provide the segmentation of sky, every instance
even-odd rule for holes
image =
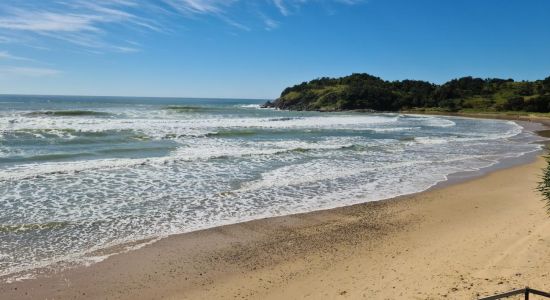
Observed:
[[[225,0],[0,0],[0,94],[105,95],[115,96],[204,97],[273,99],[286,87],[323,76],[335,77],[364,72],[389,80],[416,79],[440,83],[462,76],[512,78],[516,80],[534,80],[550,76],[550,1],[540,0]]]

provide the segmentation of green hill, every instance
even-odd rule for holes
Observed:
[[[313,110],[326,111],[359,110],[393,111],[423,109],[429,109],[454,112],[469,111],[497,112],[501,111],[550,112],[550,77],[543,80],[515,82],[511,79],[504,79],[490,78],[486,79],[467,77],[452,80],[440,85],[418,80],[386,81],[378,77],[362,73],[339,78],[319,78],[287,88],[282,92],[280,97],[273,102],[265,105],[290,110]]]

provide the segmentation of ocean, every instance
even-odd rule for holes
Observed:
[[[138,247],[148,241],[175,234],[260,218],[305,212],[379,200],[422,191],[448,179],[453,174],[478,171],[495,165],[504,160],[541,150],[537,136],[511,121],[389,113],[343,113],[294,112],[260,108],[261,100],[38,96],[5,96],[0,96],[0,279],[26,278],[41,270],[97,262],[114,253]]]

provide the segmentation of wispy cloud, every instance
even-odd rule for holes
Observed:
[[[158,23],[132,13],[129,10],[137,8],[137,2],[126,0],[101,0],[92,2],[81,0],[69,2],[56,2],[50,5],[36,4],[17,4],[13,2],[6,4],[0,4],[0,31],[7,32],[17,32],[38,35],[61,40],[72,43],[76,45],[101,50],[114,51],[129,48],[125,45],[114,45],[105,41],[109,36],[110,30],[107,26],[112,25],[139,28],[151,31],[162,31]]]
[[[21,67],[0,67],[0,77],[11,77],[15,76],[28,77],[45,77],[57,75],[61,73],[61,71],[54,69],[43,68]]]
[[[221,14],[225,11],[223,10],[236,2],[235,0],[228,0],[224,1],[218,0],[164,0],[164,2],[180,12],[191,15],[194,14]]]
[[[279,27],[280,23],[262,13],[261,13],[259,14],[263,21],[265,26],[264,28],[269,31],[273,30]]]
[[[235,15],[237,10],[241,16],[246,9],[246,4],[251,5],[250,2],[242,0],[161,0],[166,4],[184,16],[194,18],[205,16],[213,16],[231,26],[242,30],[249,31],[253,30],[250,25],[243,24],[241,21],[236,21]],[[297,11],[304,5],[323,1],[317,0],[267,0],[266,3],[273,8],[277,9],[282,17],[288,17]],[[279,28],[280,22],[273,17],[268,16],[268,12],[260,11],[258,14],[263,22],[265,30],[271,30]],[[326,0],[324,4],[329,3],[344,5],[354,5],[367,0]],[[246,18],[248,22],[254,22],[253,15]],[[252,2],[254,6],[258,6],[257,3]]]
[[[260,29],[269,30],[278,29],[285,19],[296,13],[304,6],[321,2],[321,0],[264,0],[264,2],[248,2],[244,0],[84,0],[58,0],[54,1],[34,0],[3,0],[0,4],[0,44],[8,41],[7,36],[53,39],[72,44],[94,53],[114,52],[123,53],[131,53],[141,51],[140,46],[126,43],[127,36],[123,36],[121,32],[127,35],[129,30],[142,33],[175,33],[174,28],[180,27],[183,20],[192,20],[202,18],[216,19],[238,30],[249,31]],[[367,0],[327,0],[322,4],[331,3],[337,5],[354,5]],[[274,17],[273,10],[280,12]]]
[[[0,28],[25,31],[42,32],[68,32],[91,31],[98,31],[99,29],[92,24],[99,19],[99,17],[90,15],[66,14],[62,14],[44,11],[45,12],[37,12],[18,10],[13,10],[11,15],[6,17],[0,18]]]
[[[115,46],[114,45],[113,50],[122,53],[133,53],[142,51],[140,49],[135,47],[119,46]]]
[[[239,3],[239,0],[164,0],[162,1],[184,16],[194,18],[198,16],[213,16],[218,19],[235,28],[246,31],[250,31],[252,29],[231,17],[229,11],[234,5]]]
[[[12,40],[10,38],[2,36],[0,36],[0,43],[10,43]]]
[[[367,0],[336,0],[334,1],[349,5],[354,5],[365,2]]]
[[[290,14],[288,9],[287,9],[286,5],[283,0],[273,0],[273,4],[275,5],[282,15],[287,16]]]
[[[6,51],[0,51],[0,60],[11,60],[28,61],[34,61],[31,59],[27,58],[14,55],[13,55]]]

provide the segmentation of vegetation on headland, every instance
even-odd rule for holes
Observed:
[[[452,80],[440,85],[418,80],[387,81],[368,74],[353,74],[349,76],[338,78],[329,78],[325,77],[302,83],[285,89],[273,103],[269,102],[265,105],[282,109],[297,110],[337,111],[348,110],[404,111],[447,112],[527,112],[546,113],[550,112],[550,76],[543,80],[517,82],[510,79],[464,77]]]

